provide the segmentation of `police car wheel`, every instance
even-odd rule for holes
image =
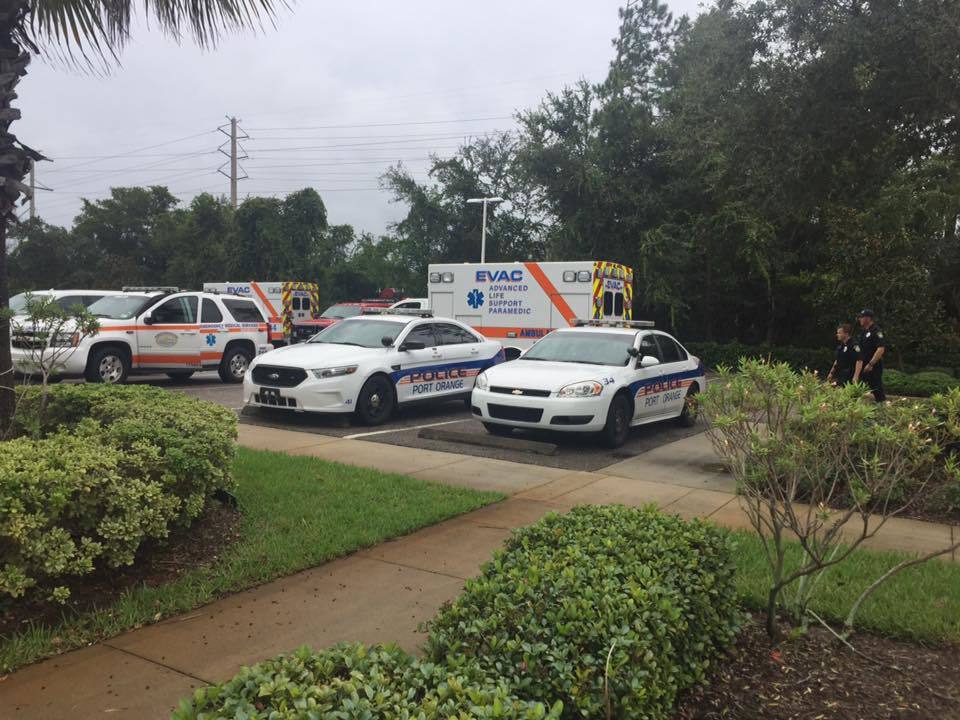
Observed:
[[[677,423],[682,427],[688,428],[696,425],[699,413],[696,397],[697,391],[695,388],[691,388],[685,396],[683,407],[680,414],[677,418]]]
[[[87,382],[113,384],[119,384],[125,382],[130,371],[129,361],[124,353],[119,349],[108,347],[96,351],[89,360],[85,374]]]
[[[391,417],[394,406],[394,390],[389,380],[383,376],[375,376],[366,381],[357,399],[357,415],[362,422],[367,425],[379,425],[384,423]]]
[[[218,370],[221,380],[227,383],[241,383],[252,359],[248,350],[241,347],[231,347],[224,355]]]
[[[604,444],[611,448],[617,448],[623,445],[629,435],[630,427],[630,403],[624,395],[617,395],[612,400],[608,410],[606,424],[602,432]]]
[[[512,436],[513,427],[484,422],[483,425],[486,431],[492,435],[503,437],[507,437]]]

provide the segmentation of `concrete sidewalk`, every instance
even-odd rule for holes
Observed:
[[[111,717],[168,719],[171,708],[195,687],[230,678],[240,667],[305,644],[321,648],[340,641],[395,642],[412,651],[420,642],[417,626],[433,616],[441,604],[458,596],[465,578],[472,577],[514,528],[533,523],[549,511],[564,511],[579,503],[656,504],[683,517],[704,516],[730,527],[749,526],[734,494],[731,479],[721,471],[706,437],[699,434],[592,473],[571,471],[260,427],[240,426],[243,445],[399,472],[434,481],[508,493],[510,499],[332,562],[223,599],[188,614],[127,633],[103,643],[33,665],[0,680],[2,717],[45,720]],[[952,536],[951,527],[898,519],[884,534],[886,543],[909,551],[942,547]]]

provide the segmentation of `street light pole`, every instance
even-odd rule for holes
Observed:
[[[490,203],[499,203],[505,200],[500,197],[486,197],[484,198],[473,198],[466,201],[469,204],[475,204],[482,203],[483,208],[482,213],[481,255],[480,262],[485,263],[485,242],[487,219],[487,208]]]

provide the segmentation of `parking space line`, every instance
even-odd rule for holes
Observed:
[[[385,434],[408,431],[459,423],[468,422],[470,418],[458,420],[441,422],[414,426],[409,426],[370,432],[359,433],[343,436],[343,439],[358,439]]]

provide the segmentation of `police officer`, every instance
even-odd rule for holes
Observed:
[[[836,350],[836,359],[827,377],[828,382],[834,381],[841,386],[851,383],[859,382],[863,364],[860,345],[854,337],[852,325],[848,323],[842,323],[837,329],[836,336],[838,343]]]
[[[877,402],[883,402],[886,398],[882,383],[883,363],[883,357],[886,350],[886,342],[883,331],[875,321],[875,313],[869,309],[863,309],[857,318],[862,329],[859,341],[863,365],[861,377],[871,390]]]

